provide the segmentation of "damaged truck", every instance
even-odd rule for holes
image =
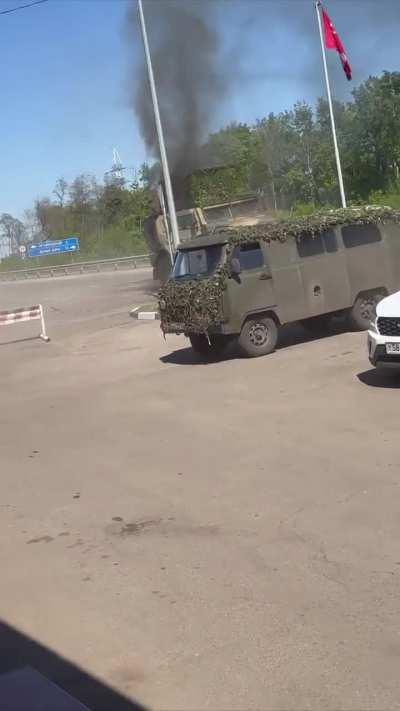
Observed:
[[[262,195],[254,194],[236,195],[232,199],[223,201],[217,199],[204,206],[193,206],[191,195],[191,180],[199,174],[204,175],[216,174],[219,168],[209,168],[199,170],[180,179],[174,178],[174,190],[180,241],[182,245],[196,238],[210,233],[224,226],[249,226],[274,220],[273,212],[269,210]],[[146,241],[151,257],[154,280],[162,284],[166,282],[171,272],[172,264],[171,250],[168,237],[170,232],[169,219],[164,214],[162,203],[162,195],[163,185],[155,186],[152,191],[152,207],[151,215],[144,221],[144,230]]]

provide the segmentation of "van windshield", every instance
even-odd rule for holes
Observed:
[[[222,245],[213,245],[209,247],[178,251],[175,261],[172,276],[177,279],[184,278],[198,278],[211,276],[220,264],[222,255]]]

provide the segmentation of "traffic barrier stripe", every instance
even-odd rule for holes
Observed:
[[[6,310],[0,311],[0,316],[2,316],[7,315],[11,313],[16,314],[23,312],[30,311],[35,311],[40,310],[40,305],[33,305],[35,306],[23,307],[15,309],[12,311]]]
[[[9,311],[0,311],[0,325],[7,325],[19,321],[24,321],[37,319],[41,319],[41,314],[40,305],[36,305],[38,306],[24,307],[20,308]]]
[[[41,320],[41,332],[38,337],[47,342],[50,340],[47,335],[46,331],[43,308],[41,304],[33,306],[22,307],[7,311],[0,311],[0,326],[4,326],[16,323],[33,320]]]

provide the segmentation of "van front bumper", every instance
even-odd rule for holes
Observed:
[[[163,323],[161,317],[161,328],[164,334],[187,335],[194,333],[207,333],[210,335],[231,335],[232,333],[228,326],[222,323],[218,324],[213,324],[203,329],[198,328],[182,323],[177,323],[171,322]]]
[[[374,367],[396,368],[400,368],[400,354],[388,354],[385,346],[389,343],[396,343],[400,344],[400,337],[386,336],[381,335],[374,330],[368,330],[367,339],[369,359],[371,363]]]

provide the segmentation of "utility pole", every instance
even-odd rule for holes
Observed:
[[[341,164],[336,131],[331,92],[328,70],[327,64],[325,47],[323,35],[320,9],[321,7],[321,0],[316,0],[315,7],[317,15],[320,37],[323,63],[326,85],[327,95],[329,107],[334,148],[340,192],[342,205],[343,209],[347,207]]]
[[[160,115],[156,88],[149,46],[146,27],[142,3],[142,0],[137,0],[139,16],[149,79],[151,93],[158,140],[164,180],[173,241],[175,250],[179,246],[180,240],[173,193],[164,138],[163,130]]]
[[[123,181],[124,176],[122,172],[123,168],[122,162],[119,154],[117,149],[113,148],[112,172],[115,178],[121,181]]]

